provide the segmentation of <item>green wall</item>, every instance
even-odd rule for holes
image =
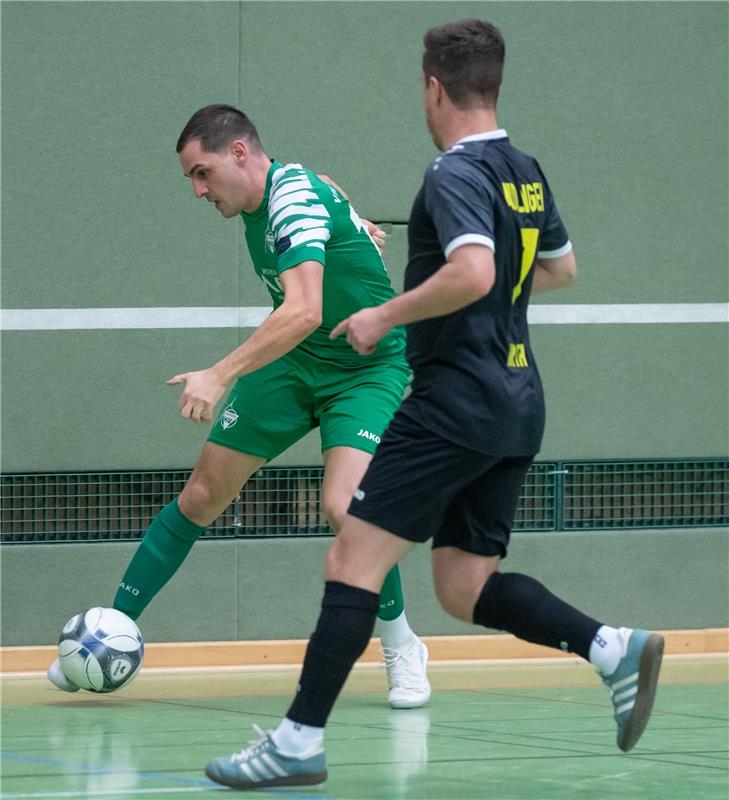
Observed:
[[[406,256],[405,227],[409,206],[434,149],[424,128],[419,92],[421,37],[427,26],[474,14],[501,25],[509,49],[499,117],[517,145],[537,154],[547,171],[575,245],[580,272],[576,287],[539,303],[679,303],[727,302],[727,4],[715,3],[511,2],[507,3],[3,2],[2,13],[3,307],[20,309],[185,306],[261,306],[268,302],[242,250],[241,225],[196,202],[173,153],[176,138],[191,112],[212,100],[239,104],[256,120],[268,153],[325,171],[345,186],[362,214],[394,224],[387,260],[399,287]],[[195,330],[5,332],[3,336],[2,462],[4,471],[182,467],[194,464],[204,432],[176,417],[176,394],[163,380],[182,370],[205,367],[250,334],[250,330]],[[548,425],[542,458],[722,456],[729,452],[727,365],[729,358],[726,324],[534,326],[533,337],[547,390]],[[315,463],[319,457],[315,433],[280,460],[285,463]]]
[[[262,306],[268,302],[242,248],[241,226],[195,200],[173,152],[177,136],[191,113],[208,102],[236,103],[255,119],[269,154],[326,172],[345,187],[361,214],[392,225],[387,259],[396,287],[402,284],[409,206],[434,151],[423,123],[418,82],[422,32],[431,25],[471,15],[489,18],[503,29],[509,50],[499,118],[516,145],[540,157],[574,242],[580,273],[575,287],[538,303],[727,303],[728,5],[697,2],[338,2],[2,2],[3,306],[8,309],[141,307]],[[2,339],[2,467],[5,472],[191,467],[205,433],[176,414],[176,394],[163,381],[177,372],[207,366],[250,334],[249,329],[4,332]],[[729,450],[729,348],[726,324],[535,325],[532,335],[547,393],[548,423],[542,459],[723,457]],[[535,573],[586,611],[619,623],[673,628],[727,625],[726,530],[519,534],[506,567]],[[315,618],[326,539],[203,542],[143,619],[148,640],[306,637]],[[135,545],[107,544],[2,547],[2,627],[4,644],[48,643],[75,609],[108,601]],[[404,564],[411,619],[422,634],[465,632],[465,627],[447,618],[431,596],[427,549],[422,548]],[[318,463],[318,436],[313,433],[278,461],[291,464]]]
[[[725,627],[729,616],[728,573],[729,537],[724,529],[515,534],[505,570],[529,573],[586,613],[610,624],[666,629]],[[308,638],[313,629],[321,600],[324,554],[331,539],[315,538],[199,542],[179,572],[139,620],[146,641],[200,641]],[[112,601],[117,582],[136,545],[109,543],[73,545],[18,545],[3,547],[2,616],[2,645],[54,644],[61,626],[78,610]],[[419,547],[401,563],[408,618],[419,635],[469,634],[478,630],[447,616],[434,599],[428,547]]]

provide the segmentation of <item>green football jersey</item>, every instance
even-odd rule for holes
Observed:
[[[403,328],[394,329],[378,343],[376,353],[363,359],[347,342],[345,335],[330,341],[329,333],[343,319],[362,308],[381,304],[394,296],[394,291],[379,251],[360,218],[347,200],[334,188],[297,163],[284,165],[274,160],[268,172],[265,192],[261,205],[252,213],[242,212],[246,241],[256,273],[264,282],[271,296],[274,309],[282,304],[285,295],[278,275],[303,262],[313,260],[324,265],[322,325],[297,347],[317,358],[347,366],[362,366],[364,362],[389,358],[404,359],[405,335]]]

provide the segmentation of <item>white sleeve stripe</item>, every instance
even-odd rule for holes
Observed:
[[[277,185],[272,193],[272,198],[278,199],[280,197],[295,191],[304,190],[312,190],[312,183],[306,178],[287,181],[282,181]]]
[[[288,205],[299,203],[304,203],[308,201],[319,201],[318,195],[312,191],[299,191],[279,197],[276,192],[270,199],[268,209],[271,218],[281,209]]]
[[[475,244],[485,246],[495,252],[495,247],[493,239],[487,236],[475,234],[464,234],[453,239],[447,246],[443,252],[447,259],[453,251],[462,246],[469,244]]]
[[[570,240],[563,246],[555,250],[539,250],[536,257],[545,259],[556,258],[565,255],[572,250],[572,245]]]
[[[276,229],[276,234],[277,238],[292,234],[297,231],[302,230],[321,227],[322,225],[322,219],[299,218],[299,219],[284,225],[280,228]]]
[[[292,248],[302,244],[315,242],[320,243],[323,248],[323,242],[326,242],[330,237],[330,232],[325,228],[318,228],[310,231],[303,231],[292,236],[291,239],[291,246]]]
[[[320,204],[312,205],[292,205],[284,206],[275,216],[278,218],[274,222],[274,215],[270,215],[271,224],[276,227],[284,220],[294,216],[298,216],[306,218],[319,218],[323,220],[329,220],[330,216],[325,206]]]

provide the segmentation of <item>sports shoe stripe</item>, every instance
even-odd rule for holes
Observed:
[[[615,703],[621,702],[629,697],[633,696],[637,694],[638,689],[637,685],[625,691],[620,693],[614,694],[613,698]]]
[[[253,771],[247,762],[243,762],[239,764],[239,768],[243,771],[250,781],[254,783],[260,780],[259,776]]]
[[[614,683],[610,683],[609,685],[613,692],[615,692],[633,682],[637,682],[639,674],[638,672],[635,672],[629,676]]]
[[[616,716],[617,716],[630,709],[635,706],[635,700],[631,700],[631,701],[620,706],[616,706],[615,712]]]
[[[286,776],[287,773],[278,762],[277,763],[270,753],[262,753],[261,760],[265,762],[276,774],[282,777]]]
[[[273,773],[263,764],[259,758],[253,758],[250,762],[251,766],[257,770],[258,772],[264,779],[269,780],[274,777]]]

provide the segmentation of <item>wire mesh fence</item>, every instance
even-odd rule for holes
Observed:
[[[703,460],[592,462],[541,462],[533,464],[525,482],[515,521],[514,532],[729,525],[729,459]],[[0,477],[0,539],[1,543],[123,541],[138,540],[160,508],[179,494],[190,474],[189,470],[152,470],[142,471],[7,474]],[[266,467],[250,478],[238,497],[203,535],[207,538],[219,538],[330,535],[330,530],[321,510],[322,467]]]
[[[682,460],[666,462],[643,462],[565,463],[562,499],[562,527],[567,530],[580,529],[679,527],[725,525],[729,524],[729,460]]]

